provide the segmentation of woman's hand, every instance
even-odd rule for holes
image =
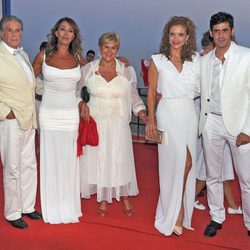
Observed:
[[[143,122],[144,123],[145,123],[146,125],[147,121],[148,118],[145,110],[140,110],[137,115],[138,115],[138,116]]]
[[[79,104],[79,108],[80,116],[82,119],[87,121],[88,122],[89,122],[90,118],[89,119],[90,114],[88,105],[84,102],[82,100]]]
[[[155,95],[156,102],[156,106],[157,106],[162,97],[162,94],[157,92],[156,93],[156,97]]]
[[[149,138],[155,138],[157,135],[157,127],[155,119],[151,118],[148,118],[148,120],[146,124],[146,136]]]

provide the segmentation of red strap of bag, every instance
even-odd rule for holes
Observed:
[[[98,146],[99,142],[99,137],[97,129],[97,125],[94,119],[90,116],[90,119],[88,123],[85,119],[84,122],[80,117],[79,129],[78,129],[77,148],[77,155],[78,157],[83,154],[83,151],[82,146],[90,145],[91,146]]]

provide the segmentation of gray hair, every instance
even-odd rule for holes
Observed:
[[[6,23],[10,21],[14,21],[18,22],[21,26],[21,30],[23,30],[23,23],[21,19],[15,16],[11,15],[7,15],[3,17],[2,18],[0,22],[0,31],[2,32],[4,31],[4,27]]]
[[[115,41],[117,48],[118,50],[120,47],[120,39],[118,33],[114,32],[109,32],[102,34],[100,38],[99,39],[98,43],[99,47],[103,46],[106,43],[111,41]]]

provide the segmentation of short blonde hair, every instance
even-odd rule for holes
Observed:
[[[111,41],[115,41],[117,49],[121,48],[120,47],[120,38],[118,34],[119,33],[113,32],[107,32],[103,34],[102,34],[99,39],[98,43],[99,47],[101,47],[106,43]]]

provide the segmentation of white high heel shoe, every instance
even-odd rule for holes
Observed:
[[[177,226],[175,225],[173,230],[173,234],[174,234],[179,237],[181,234],[182,236],[183,228],[179,226]]]

